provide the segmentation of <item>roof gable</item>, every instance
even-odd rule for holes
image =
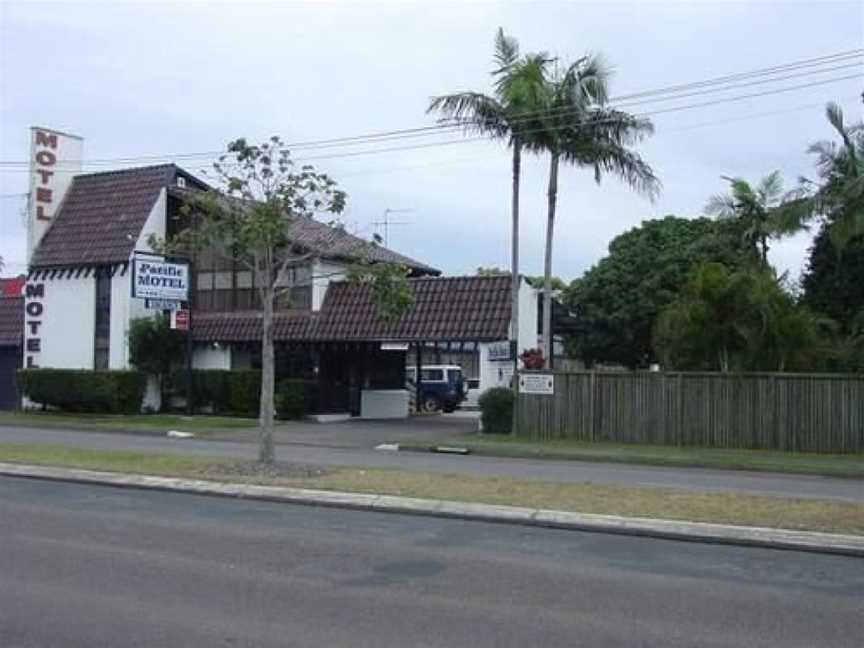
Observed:
[[[32,268],[118,263],[127,261],[162,189],[173,182],[178,169],[173,165],[161,165],[76,176],[64,197],[54,221],[35,250],[31,264]]]

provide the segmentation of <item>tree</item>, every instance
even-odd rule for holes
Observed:
[[[273,324],[274,307],[277,297],[287,294],[292,287],[291,270],[308,262],[312,256],[290,242],[289,234],[292,222],[297,219],[312,218],[317,214],[339,214],[344,210],[346,196],[331,178],[308,165],[297,168],[279,137],[274,136],[260,145],[251,145],[244,138],[232,141],[213,167],[220,186],[211,192],[198,192],[190,196],[190,203],[185,210],[191,219],[190,226],[170,242],[151,241],[153,248],[168,251],[210,248],[221,257],[235,261],[252,271],[262,308],[262,370],[259,429],[259,462],[269,464],[274,462],[273,440],[275,360]]]
[[[554,292],[565,291],[568,285],[564,280],[557,276],[553,276],[551,279],[551,285]],[[527,283],[533,287],[537,288],[541,288],[544,286],[545,280],[543,276],[532,276],[526,278]]]
[[[796,304],[792,296],[784,290],[771,271],[753,266],[733,271],[718,263],[705,263],[696,268],[677,299],[660,314],[656,323],[655,342],[658,354],[667,366],[678,369],[700,369],[726,371],[815,369],[829,353],[828,343],[832,332],[832,322]]]
[[[584,56],[568,67],[557,67],[543,86],[542,104],[532,136],[532,147],[548,152],[550,161],[547,197],[547,219],[544,268],[543,351],[548,367],[552,354],[551,315],[552,307],[552,251],[557,202],[559,168],[561,161],[575,166],[593,168],[595,181],[599,184],[604,173],[611,173],[636,190],[653,197],[658,192],[660,184],[652,169],[630,147],[654,131],[650,121],[607,106],[609,71],[598,56]]]
[[[164,408],[164,395],[166,378],[170,375],[171,369],[185,357],[185,337],[181,332],[171,329],[168,317],[160,314],[152,318],[136,318],[131,321],[129,332],[129,361],[135,367],[156,377],[160,395],[160,408]]]
[[[802,303],[810,308],[835,320],[844,334],[850,334],[859,316],[864,313],[864,236],[854,237],[846,243],[841,255],[833,243],[829,226],[825,223],[817,234],[810,249],[807,266],[801,277]]]
[[[826,114],[829,123],[839,135],[841,142],[825,141],[816,142],[809,147],[808,152],[816,156],[816,165],[820,183],[802,177],[802,190],[808,194],[805,203],[811,214],[824,218],[827,223],[830,240],[840,253],[855,236],[864,235],[864,120],[846,126],[841,108],[833,102],[827,105]]]
[[[517,338],[517,325],[519,318],[519,198],[522,150],[532,141],[532,116],[536,113],[542,88],[546,78],[546,68],[551,61],[545,53],[520,55],[518,41],[504,34],[500,27],[496,35],[494,60],[496,66],[492,74],[495,79],[493,96],[475,92],[460,92],[433,98],[426,112],[439,111],[445,118],[463,126],[466,133],[478,133],[506,141],[512,149],[511,244],[511,307],[512,337]]]
[[[569,356],[580,358],[589,365],[599,362],[618,363],[631,368],[644,367],[657,361],[652,342],[652,332],[655,320],[661,311],[674,301],[694,267],[705,262],[720,262],[733,269],[744,264],[743,256],[738,245],[739,231],[735,223],[716,221],[704,218],[690,219],[668,216],[661,219],[645,221],[640,225],[614,238],[610,244],[608,254],[564,291],[564,302],[576,316],[576,331],[566,338]]]
[[[743,229],[742,240],[754,259],[758,260],[764,268],[768,267],[769,240],[776,240],[803,230],[807,210],[799,203],[797,192],[784,192],[782,180],[778,171],[774,171],[760,181],[756,187],[752,187],[748,182],[740,178],[724,177],[730,184],[730,193],[725,195],[720,194],[712,196],[705,207],[706,213],[727,220],[737,220]]]
[[[508,271],[497,267],[498,266],[490,267],[481,267],[483,266],[477,268],[476,275],[479,276],[498,276],[511,274]]]

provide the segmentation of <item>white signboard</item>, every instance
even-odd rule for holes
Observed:
[[[189,291],[189,269],[188,264],[162,261],[155,258],[134,258],[132,265],[132,297],[159,300],[188,301]]]
[[[501,341],[497,342],[493,342],[488,345],[488,357],[490,361],[508,361],[512,359],[511,350],[511,343],[508,341]]]
[[[182,302],[178,301],[158,299],[145,299],[145,308],[149,310],[158,310],[162,311],[166,310],[175,311],[181,309]]]
[[[529,394],[554,395],[554,374],[520,374],[519,379],[519,392]]]

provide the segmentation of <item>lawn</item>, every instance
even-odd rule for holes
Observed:
[[[0,462],[14,462],[227,481],[238,481],[330,490],[397,495],[412,497],[521,506],[579,512],[819,531],[864,535],[864,504],[858,503],[654,488],[636,488],[435,474],[378,469],[349,468],[326,471],[321,476],[298,478],[238,476],[238,463],[223,459],[120,451],[90,450],[30,444],[0,444]]]
[[[499,456],[581,460],[586,461],[632,463],[655,465],[700,467],[809,474],[842,477],[864,478],[864,454],[823,454],[737,449],[704,448],[586,442],[563,440],[539,442],[507,435],[482,435],[476,434],[453,440],[452,444],[471,449],[473,453]],[[427,450],[429,446],[422,444],[402,444],[403,449]]]
[[[156,432],[164,434],[169,430],[192,432],[199,436],[205,436],[209,432],[255,428],[258,423],[257,419],[198,415],[190,417],[174,414],[142,414],[138,415],[74,413],[51,411],[28,411],[26,412],[0,412],[0,424],[15,425],[31,427],[48,427],[94,429],[137,432]]]

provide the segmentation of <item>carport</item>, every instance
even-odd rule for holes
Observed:
[[[23,354],[22,346],[24,323],[24,305],[22,297],[10,297],[0,295],[0,410],[17,409],[20,403],[16,383],[16,372],[21,366]]]

